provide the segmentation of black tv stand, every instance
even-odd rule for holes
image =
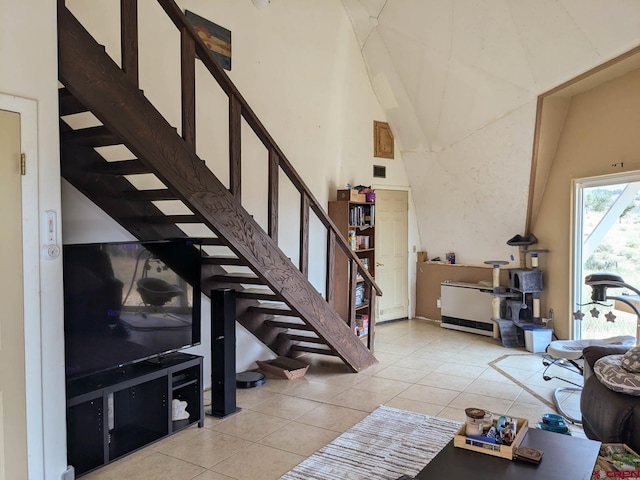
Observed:
[[[202,357],[183,353],[175,353],[163,356],[160,362],[145,361],[113,369],[87,377],[67,382],[67,439],[68,463],[74,466],[76,475],[81,475],[196,423],[203,427],[204,412],[202,393]],[[173,399],[187,402],[188,419],[173,421],[172,416],[172,403]]]

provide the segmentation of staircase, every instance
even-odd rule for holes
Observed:
[[[63,177],[138,239],[146,241],[185,237],[192,226],[205,228],[212,234],[203,239],[201,290],[206,293],[218,288],[233,288],[237,293],[237,320],[276,354],[291,357],[312,353],[337,356],[353,371],[359,371],[377,362],[373,355],[375,298],[381,291],[244,99],[197,35],[173,0],[157,0],[181,34],[182,126],[180,135],[148,100],[138,86],[137,0],[121,0],[122,66],[117,65],[60,0],[58,6],[59,78],[64,87],[59,90],[60,118],[61,169]],[[229,98],[229,188],[225,187],[198,156],[195,145],[195,70],[196,54]],[[264,230],[242,206],[241,187],[241,122],[243,118],[268,150],[268,231]],[[370,335],[365,343],[354,335],[355,309],[351,307],[347,319],[342,319],[331,306],[333,295],[333,270],[336,258],[343,258],[351,265],[350,295],[354,306],[356,274],[364,279],[369,300]],[[277,245],[279,171],[284,173],[300,195],[300,257],[296,266]],[[314,214],[327,231],[326,298],[321,295],[308,280],[310,214]],[[96,147],[124,145],[135,157],[122,160],[107,160]],[[81,112],[91,112],[102,125],[72,129],[67,118]],[[131,179],[139,175],[155,177],[162,188],[139,189]],[[181,205],[181,214],[172,214],[160,207],[165,202]]]

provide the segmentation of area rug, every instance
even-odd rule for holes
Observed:
[[[461,424],[455,421],[406,411],[384,406],[381,406],[364,419],[324,447],[309,457],[285,475],[279,480],[394,480],[404,474],[414,476],[450,441]]]

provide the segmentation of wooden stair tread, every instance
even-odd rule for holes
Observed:
[[[241,291],[236,291],[236,298],[243,298],[259,300],[274,300],[278,299],[277,294],[270,290],[265,289],[253,288],[249,288]]]
[[[304,346],[306,345],[292,345],[291,350],[301,352],[309,353],[313,353],[325,355],[337,356],[336,352],[329,348],[323,349],[323,348]]]
[[[69,142],[81,145],[93,147],[99,147],[117,145],[123,143],[121,139],[104,126],[97,126],[64,132],[61,136],[61,142]]]
[[[263,282],[257,275],[250,273],[227,273],[223,274],[213,275],[209,280],[216,282],[234,283],[257,284],[263,284]]]
[[[280,333],[280,335],[290,340],[295,341],[305,342],[326,345],[326,341],[316,336],[310,336],[302,334],[297,334],[286,332]]]
[[[277,328],[284,328],[294,330],[313,331],[312,327],[311,327],[305,323],[297,323],[289,321],[285,321],[272,319],[268,319],[263,322],[264,325]]]
[[[209,237],[211,238],[202,238],[200,239],[201,243],[201,245],[208,246],[227,246],[225,242],[222,241],[222,239],[214,237]]]
[[[89,167],[90,171],[94,173],[109,175],[132,175],[153,173],[152,169],[143,164],[140,160],[136,159],[126,160],[113,162],[95,163]]]
[[[124,192],[118,197],[124,200],[131,201],[150,201],[173,200],[177,200],[178,198],[171,190],[167,189],[153,189],[149,190],[133,190]]]
[[[221,255],[214,256],[202,256],[202,263],[206,265],[227,265],[242,266],[246,264],[245,261],[235,256]]]
[[[152,224],[166,224],[189,223],[202,223],[203,221],[199,215],[156,215],[142,216],[120,217],[124,220],[132,222],[142,222]]]
[[[249,310],[267,314],[280,315],[287,316],[291,316],[298,317],[286,304],[282,303],[266,303],[249,307]]]

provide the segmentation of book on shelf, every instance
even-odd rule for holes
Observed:
[[[357,226],[373,226],[375,218],[375,205],[356,205],[350,207],[349,214],[349,219],[350,225]]]

